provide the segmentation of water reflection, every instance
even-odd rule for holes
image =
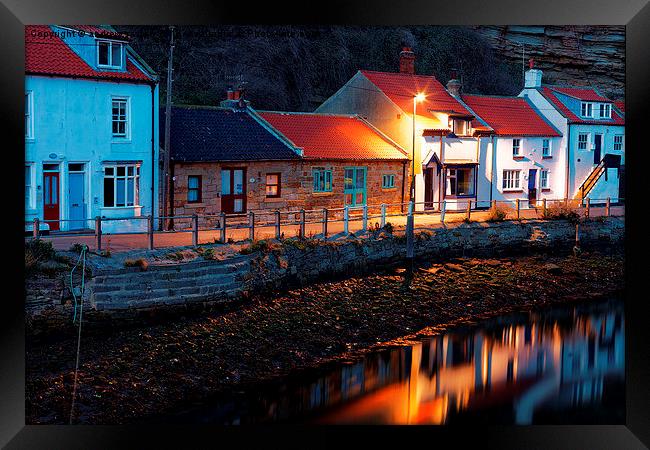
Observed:
[[[343,365],[316,379],[295,381],[274,391],[250,396],[244,406],[237,407],[226,423],[240,423],[279,421],[294,421],[322,423],[407,424],[441,424],[470,421],[523,424],[544,423],[624,423],[624,318],[622,301],[605,304],[559,309],[490,321],[479,327],[428,338],[415,345],[378,351],[356,363]]]

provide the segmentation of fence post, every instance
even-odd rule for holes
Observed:
[[[248,213],[249,223],[249,239],[254,242],[255,230],[255,226],[254,222],[255,220],[255,216],[253,211],[249,211]]]
[[[101,251],[101,238],[102,234],[101,223],[101,216],[96,216],[95,223],[95,229],[96,245],[96,249],[98,252]]]
[[[40,233],[40,221],[38,217],[37,217],[33,219],[33,238],[35,239],[39,239]]]
[[[349,218],[349,207],[346,205],[344,208],[344,229],[343,231],[345,235],[349,234],[349,228],[348,224]]]
[[[469,221],[471,217],[471,205],[472,201],[470,199],[467,203],[466,219]]]
[[[547,214],[546,213],[547,207],[547,200],[545,197],[542,201],[542,207],[543,215]]]
[[[606,201],[605,214],[608,218],[610,215],[610,209],[611,201],[610,197],[607,197]]]
[[[327,238],[328,232],[328,210],[327,208],[323,208],[323,215],[322,230],[323,238]]]
[[[305,211],[306,210],[302,209],[300,211],[300,238],[305,238]]]
[[[441,223],[445,224],[444,223],[446,211],[446,200],[444,200],[442,201],[441,214],[440,212]]]
[[[383,228],[385,226],[386,222],[386,204],[381,203],[381,220],[380,218],[381,223],[381,228]]]
[[[497,201],[493,199],[491,202],[491,209],[494,211],[496,211],[497,207]]]
[[[276,209],[275,214],[275,236],[278,241],[281,237],[281,233],[280,216],[280,211]]]
[[[221,212],[220,217],[220,239],[221,243],[226,243],[226,214],[223,212]]]
[[[368,212],[368,208],[366,204],[364,204],[363,209],[363,219],[362,223],[363,227],[363,231],[364,233],[367,232],[367,228]]]
[[[590,198],[586,198],[585,201],[585,217],[588,218],[590,217]]]
[[[149,215],[147,218],[148,228],[148,249],[153,251],[154,247],[154,219],[153,215]]]
[[[520,199],[516,199],[515,201],[516,205],[516,219],[519,220],[520,216]]]
[[[406,257],[410,259],[414,259],[414,216],[413,212],[414,208],[414,201],[409,202],[407,219],[406,228]]]
[[[192,222],[193,226],[192,233],[192,246],[198,246],[199,239],[198,238],[198,216],[196,213],[192,215]]]

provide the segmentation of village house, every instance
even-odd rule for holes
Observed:
[[[189,223],[187,216],[197,214],[201,223],[215,224],[219,213],[242,214],[250,211],[307,210],[386,203],[402,203],[404,194],[404,180],[408,173],[408,159],[402,149],[360,118],[352,116],[267,112],[257,112],[235,91],[233,100],[227,100],[219,107],[173,106],[171,118],[171,200],[173,216],[186,216],[183,220],[174,219],[175,225]]]
[[[400,52],[399,73],[394,73],[360,70],[337,92],[316,109],[317,113],[357,114],[370,123],[406,150],[411,159],[415,182],[413,188],[409,185],[408,200],[413,189],[417,210],[428,208],[438,209],[444,199],[448,209],[464,209],[469,201],[476,207],[477,200],[488,201],[490,191],[490,182],[478,172],[490,161],[487,149],[493,130],[486,126],[474,127],[476,117],[460,100],[461,83],[455,76],[444,86],[432,75],[415,75],[414,70],[415,55],[410,48],[405,48]]]
[[[545,120],[525,98],[496,96],[461,94],[462,101],[477,117],[475,127],[487,126],[494,130],[488,149],[491,160],[479,173],[490,181],[489,200],[499,201],[521,199],[528,199],[528,203],[522,202],[521,207],[537,206],[540,200],[562,198],[565,179],[564,169],[566,162],[566,153],[561,146],[562,135],[550,123]]]
[[[525,74],[525,86],[519,95],[531,102],[540,113],[560,131],[563,136],[561,146],[567,153],[565,160],[565,187],[557,197],[582,200],[586,198],[593,199],[601,203],[608,197],[614,202],[618,201],[622,187],[620,173],[624,165],[625,141],[625,127],[624,110],[611,100],[603,96],[594,87],[573,87],[549,85],[542,84],[542,71],[535,68],[531,59],[529,69]]]
[[[73,230],[94,228],[94,217],[133,219],[154,213],[158,207],[156,198],[158,149],[158,81],[154,73],[129,45],[129,37],[107,27],[87,26],[25,26],[25,213],[26,229],[31,229],[33,218],[39,218],[41,230]],[[139,230],[146,229],[146,221],[142,220],[104,221],[104,232]]]

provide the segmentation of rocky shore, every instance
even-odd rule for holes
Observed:
[[[423,331],[519,310],[531,309],[559,303],[611,296],[621,292],[624,285],[624,256],[622,251],[584,253],[580,255],[524,256],[497,259],[461,258],[442,263],[422,261],[411,273],[403,267],[338,281],[321,282],[279,295],[254,297],[236,310],[177,320],[153,326],[119,330],[84,336],[82,342],[75,423],[122,424],[196,404],[217,393],[242,390],[247,386],[341,358],[351,358],[375,346],[398,341]],[[26,420],[28,424],[67,423],[69,419],[76,352],[76,339],[68,337],[50,341],[34,340],[26,337]]]

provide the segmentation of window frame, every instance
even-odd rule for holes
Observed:
[[[622,134],[615,134],[613,138],[613,150],[616,151],[624,151],[624,135]],[[620,138],[620,142],[615,141],[618,138]]]
[[[96,60],[98,69],[99,68],[123,69],[124,51],[124,43],[117,41],[110,40],[106,39],[96,39]],[[108,44],[108,64],[104,64],[100,63],[100,44]],[[113,45],[119,45],[120,49],[120,59],[119,64],[115,65],[113,59]]]
[[[512,141],[512,152],[513,158],[520,158],[522,157],[521,150],[521,138],[513,138]],[[515,145],[515,141],[517,142]]]
[[[35,203],[35,164],[31,162],[25,162],[25,168],[29,168],[29,177],[25,176],[25,198],[26,196],[25,210],[33,210],[36,208]]]
[[[594,103],[592,102],[587,102],[583,101],[582,103],[581,101],[581,117],[586,118],[594,118]],[[585,114],[586,111],[589,114]]]
[[[599,106],[599,118],[602,119],[611,119],[611,104],[607,103],[600,103]],[[608,114],[604,115],[603,114],[603,110],[604,108],[607,113]]]
[[[468,167],[458,166],[446,167],[444,197],[447,198],[471,198],[476,196],[477,171],[476,166]],[[458,170],[466,170],[470,172],[472,179],[470,186],[471,188],[470,193],[462,194],[458,194]],[[450,179],[456,179],[455,188],[456,186],[456,193],[452,193]],[[451,174],[452,169],[456,173]]]
[[[333,188],[333,171],[331,168],[319,167],[312,167],[312,187],[313,193],[328,193],[332,192]],[[329,188],[328,190],[326,175],[329,174]],[[316,183],[316,174],[318,174],[318,188],[317,190]],[[321,184],[323,188],[320,189]]]
[[[521,182],[521,169],[503,169],[502,174],[502,192],[513,192],[522,191]],[[509,173],[514,176],[509,177],[505,174]],[[506,184],[510,184],[510,186],[506,186]],[[515,180],[517,185],[514,185]]]
[[[123,208],[131,208],[142,207],[139,203],[140,197],[140,191],[139,187],[141,163],[121,163],[117,164],[102,164],[103,179],[102,180],[102,208],[112,209]],[[106,179],[110,177],[113,181],[113,205],[107,205],[105,193],[106,187]],[[117,205],[118,179],[124,179],[124,205]],[[133,205],[128,204],[128,184],[129,179],[133,179]],[[124,167],[124,176],[117,175],[117,169]],[[106,175],[106,170],[111,168],[113,169],[113,175]],[[133,175],[128,175],[128,168],[133,168]]]
[[[550,173],[549,169],[541,169],[540,172],[539,185],[541,190],[546,190],[550,189]]]
[[[25,139],[30,140],[34,139],[34,111],[33,91],[31,90],[24,91],[27,98],[25,104]]]
[[[585,150],[585,151],[589,150],[590,133],[588,132],[579,132],[578,135],[578,142],[577,149],[580,150]],[[581,139],[582,135],[586,137],[584,141],[581,141]],[[581,144],[584,144],[584,148],[581,147]]]
[[[383,174],[382,177],[382,189],[391,189],[395,188],[395,174]],[[388,181],[388,183],[385,182]]]
[[[451,124],[451,131],[457,136],[470,136],[470,130],[471,122],[465,119],[455,118],[450,118]],[[457,131],[460,124],[462,124],[462,132]]]
[[[188,192],[187,197],[187,203],[193,204],[202,202],[202,175],[188,175],[187,182],[187,188]],[[198,179],[198,185],[196,188],[192,188],[190,184],[190,178],[194,178]],[[190,191],[197,191],[197,200],[191,200],[190,198]]]
[[[111,135],[113,139],[120,140],[130,140],[130,130],[131,132],[130,119],[131,115],[130,112],[130,97],[124,96],[117,96],[113,95],[115,96],[111,96],[110,115],[111,113]],[[124,134],[116,134],[113,130],[113,125],[116,121],[113,111],[114,103],[117,102],[125,102],[124,113],[124,127],[125,129]],[[122,123],[119,119],[119,112],[118,115],[118,123]]]
[[[549,138],[543,138],[542,141],[542,157],[545,158],[551,158],[552,156],[551,143],[551,139]]]
[[[266,198],[281,198],[281,172],[267,172],[265,175],[265,190]],[[277,193],[272,195],[268,194],[267,190],[269,186],[273,186],[277,187]],[[269,184],[269,176],[277,176],[277,184]]]

